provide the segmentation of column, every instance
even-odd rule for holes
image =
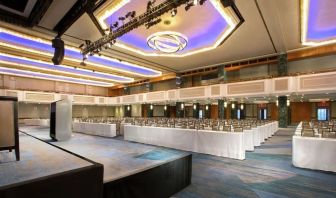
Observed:
[[[278,57],[278,75],[281,76],[287,76],[288,74],[288,65],[287,54],[285,53],[281,54]]]
[[[227,82],[227,72],[225,70],[224,65],[220,65],[222,66],[218,66],[218,78],[219,82]]]
[[[199,103],[194,103],[193,106],[193,118],[194,118],[198,119],[199,117]]]
[[[288,100],[287,96],[281,96],[279,97],[278,98],[278,107],[279,127],[283,128],[287,128],[288,124],[288,113],[287,98]]]
[[[176,118],[184,118],[185,116],[185,104],[182,102],[176,102]]]
[[[225,101],[223,99],[219,99],[218,102],[218,118],[221,119],[225,119],[225,109],[224,105]]]
[[[152,84],[149,82],[148,82],[145,84],[146,92],[150,92],[153,91],[153,84]]]

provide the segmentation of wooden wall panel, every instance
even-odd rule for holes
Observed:
[[[176,106],[171,106],[169,107],[170,109],[170,116],[171,118],[175,118],[176,116]]]
[[[270,117],[270,119],[273,120],[278,120],[278,108],[275,103],[270,103],[269,105],[270,113],[269,111]]]
[[[211,118],[212,119],[218,119],[218,105],[211,105],[211,109],[210,107],[211,111],[211,116],[210,114]]]
[[[331,119],[336,119],[336,102],[331,102],[331,111],[330,116],[331,114]]]
[[[312,111],[312,103],[306,102],[293,102],[290,104],[291,116],[291,123],[298,123],[304,120],[309,120],[311,119]]]

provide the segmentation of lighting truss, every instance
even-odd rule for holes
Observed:
[[[129,22],[124,24],[115,30],[104,36],[98,40],[94,42],[86,43],[83,48],[81,52],[84,55],[94,52],[98,51],[98,49],[100,49],[105,45],[114,41],[118,38],[131,31],[143,25],[152,21],[156,21],[158,17],[159,17],[168,12],[176,8],[189,2],[189,0],[166,0],[166,1],[154,7],[150,7],[145,13],[137,17],[135,17],[130,21]],[[154,25],[157,23],[153,23]]]
[[[81,52],[84,58],[88,55],[92,55],[95,53],[99,53],[104,47],[113,45],[115,43],[116,39],[141,26],[144,25],[148,28],[162,21],[159,17],[183,5],[190,6],[194,5],[194,1],[190,0],[166,0],[166,1],[156,6],[152,4],[148,7],[147,11],[143,14],[139,16],[133,18],[128,22],[117,28],[117,25],[107,34],[101,38],[94,42],[89,41],[81,46]],[[240,14],[236,7],[234,7],[233,10],[240,19],[242,23],[243,20]],[[231,0],[218,0],[226,7],[227,7],[224,2],[234,2]],[[207,0],[203,0],[198,2],[201,6],[204,2]],[[234,3],[231,4],[234,5]]]

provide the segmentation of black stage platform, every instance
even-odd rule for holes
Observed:
[[[20,192],[20,188],[13,188],[15,187],[26,186],[27,190],[35,186],[36,193],[26,190],[26,195],[37,197],[167,197],[171,196],[190,184],[191,180],[191,154],[170,149],[146,145],[119,140],[112,138],[106,138],[91,136],[75,133],[70,141],[64,142],[52,142],[49,137],[49,128],[33,127],[21,127],[20,130],[27,134],[20,134],[21,148],[30,150],[37,154],[32,156],[28,153],[22,152],[22,161],[17,163],[22,163],[28,158],[37,164],[41,164],[45,167],[33,166],[23,163],[20,168],[25,174],[20,174],[15,170],[16,162],[8,157],[2,157],[10,154],[0,153],[0,197],[17,197],[10,194],[4,194],[10,191],[15,192]],[[44,190],[49,188],[50,185],[54,185],[50,179],[50,177],[61,175],[65,176],[61,182],[65,184],[64,191],[77,183],[69,173],[77,173],[90,167],[99,172],[93,176],[101,175],[100,178],[91,178],[93,175],[83,175],[80,181],[90,180],[99,190],[99,184],[103,186],[101,191],[97,190],[97,196],[87,196],[72,194],[68,194],[59,195],[64,190],[60,190],[53,196],[44,196],[37,189],[42,184],[33,182],[42,180]],[[25,141],[21,141],[23,137],[33,143],[33,147]],[[91,189],[91,187],[80,188],[84,191]],[[3,170],[9,171],[6,175],[2,175]],[[64,187],[56,185],[61,189]],[[2,181],[11,181],[6,183]]]

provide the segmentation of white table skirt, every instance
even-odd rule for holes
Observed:
[[[292,158],[293,162],[293,165],[297,167],[318,170],[331,171],[336,172],[336,160],[335,156],[336,150],[336,139],[326,138],[307,137],[297,136],[293,136],[293,154]]]
[[[95,123],[83,122],[73,122],[73,131],[87,134],[100,136],[107,137],[115,137],[116,135],[116,124]]]
[[[142,126],[124,125],[124,136],[125,140],[133,141],[143,143],[161,146],[200,153],[208,154],[242,160],[245,159],[244,133],[222,132],[188,129],[168,128],[156,127]]]
[[[254,133],[253,129],[249,130],[244,130],[243,135],[244,133],[244,142],[245,150],[248,151],[254,151]]]
[[[24,122],[25,125],[32,126],[50,126],[50,120],[48,119],[25,119]]]

